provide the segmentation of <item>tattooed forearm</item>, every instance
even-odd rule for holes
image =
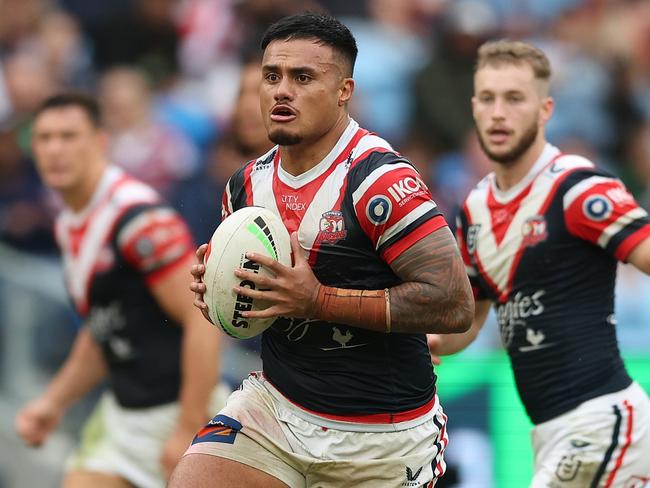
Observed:
[[[445,227],[436,231],[419,241],[398,257],[392,264],[393,271],[405,282],[390,289],[390,299],[392,330],[398,332],[429,333],[451,333],[464,332],[470,327],[474,312],[474,303],[468,278],[454,238],[449,229]]]

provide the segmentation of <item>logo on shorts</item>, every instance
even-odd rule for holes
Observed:
[[[564,482],[567,481],[571,481],[575,479],[577,475],[582,463],[578,456],[574,454],[570,454],[568,455],[564,455],[558,464],[555,474],[558,479]]]
[[[242,429],[242,425],[236,420],[230,417],[223,415],[217,415],[204,427],[199,431],[192,442],[192,445],[205,442],[216,442],[220,443],[233,444],[237,433]]]
[[[421,485],[417,480],[420,475],[422,471],[423,467],[420,467],[417,471],[413,472],[411,468],[407,466],[406,469],[406,480],[408,481],[403,482],[401,486],[410,487],[417,487]]]
[[[315,244],[327,243],[328,244],[334,244],[340,240],[345,239],[347,235],[347,230],[345,230],[345,226],[343,216],[341,211],[329,211],[322,214],[319,225],[319,232],[316,237]]]

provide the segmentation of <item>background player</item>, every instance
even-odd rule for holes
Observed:
[[[473,113],[482,148],[494,164],[494,169],[470,194],[460,212],[458,238],[477,301],[475,319],[469,333],[453,336],[429,335],[430,348],[434,355],[450,354],[468,345],[482,327],[491,303],[495,304],[502,340],[510,357],[520,397],[532,422],[535,469],[532,487],[643,486],[650,476],[650,402],[646,393],[628,376],[619,352],[615,333],[614,290],[617,261],[629,262],[645,273],[650,273],[650,221],[623,184],[580,156],[565,155],[545,140],[544,126],[553,113],[553,100],[549,96],[550,63],[542,51],[523,42],[487,42],[479,50],[474,80]]]
[[[58,424],[68,407],[103,380],[108,380],[108,387],[85,428],[80,446],[70,461],[64,483],[65,487],[110,486],[160,487],[195,433],[217,405],[215,387],[218,376],[218,337],[192,306],[192,296],[186,289],[186,273],[192,254],[192,241],[183,221],[152,189],[128,176],[105,159],[105,136],[100,127],[99,109],[95,99],[79,94],[62,94],[46,99],[36,115],[33,133],[33,148],[39,172],[44,182],[62,198],[66,208],[57,219],[56,234],[64,259],[66,284],[77,311],[84,317],[85,325],[79,332],[68,358],[42,395],[23,408],[16,417],[17,431],[27,444],[37,446],[43,443]]]
[[[279,214],[292,235],[295,264],[291,269],[250,253],[248,257],[272,269],[278,278],[261,280],[240,270],[236,273],[270,290],[260,293],[235,292],[269,300],[273,305],[266,311],[248,316],[281,316],[262,336],[263,372],[251,375],[212,422],[201,431],[173,474],[169,486],[212,486],[217,478],[221,487],[390,486],[431,486],[444,471],[443,451],[447,443],[445,419],[435,393],[435,380],[424,336],[425,332],[462,332],[468,328],[473,308],[469,285],[454,239],[416,170],[384,140],[359,127],[347,114],[354,87],[352,72],[358,48],[349,30],[332,17],[306,14],[283,19],[269,28],[263,39],[261,110],[270,139],[279,146],[241,168],[229,181],[224,195],[224,215],[248,205],[261,205]],[[202,264],[195,266],[192,289],[198,293],[197,305],[205,310]]]

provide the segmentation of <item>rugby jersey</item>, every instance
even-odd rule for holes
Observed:
[[[482,180],[466,199],[458,220],[458,239],[476,299],[490,299],[495,304],[502,341],[510,357],[519,394],[531,420],[538,423],[551,419],[594,397],[623,389],[631,383],[620,355],[616,339],[614,309],[614,291],[617,260],[625,261],[635,246],[650,235],[650,222],[647,215],[619,180],[598,169],[587,159],[573,155],[565,155],[548,143],[541,156],[521,182],[505,192],[498,190],[493,172]]]
[[[242,167],[228,182],[223,199],[223,218],[242,207],[254,205],[267,208],[281,217],[289,232],[297,231],[300,244],[318,280],[325,285],[351,289],[383,289],[401,283],[389,266],[399,255],[423,237],[446,225],[428,189],[413,166],[383,139],[359,127],[355,121],[351,121],[328,155],[318,165],[298,176],[293,176],[282,169],[279,147]],[[436,382],[424,334],[387,334],[349,326],[310,319],[279,318],[262,336],[262,355],[264,374],[287,398],[305,408],[320,413],[349,416],[383,413],[392,414],[432,404]]]

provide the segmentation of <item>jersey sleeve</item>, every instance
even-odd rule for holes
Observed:
[[[407,162],[396,160],[388,164],[383,164],[369,173],[353,193],[352,198],[356,216],[361,227],[383,259],[389,264],[410,247],[424,237],[447,224],[433,199],[429,190],[415,169]]]
[[[475,300],[482,300],[489,299],[489,296],[484,291],[478,278],[479,274],[478,271],[472,262],[468,245],[475,237],[467,234],[469,229],[465,215],[462,209],[461,209],[458,214],[456,221],[456,238],[460,253],[468,276]]]
[[[177,265],[185,262],[194,252],[194,246],[189,229],[178,213],[168,207],[148,207],[128,216],[128,220],[120,229],[117,236],[117,244],[120,252],[127,263],[144,275],[148,284],[152,284],[163,277]]]
[[[573,178],[572,184],[563,195],[564,216],[567,229],[571,234],[601,247],[621,261],[625,261],[634,248],[650,235],[650,220],[646,211],[640,207],[621,181],[608,175],[595,173],[583,173]]]

